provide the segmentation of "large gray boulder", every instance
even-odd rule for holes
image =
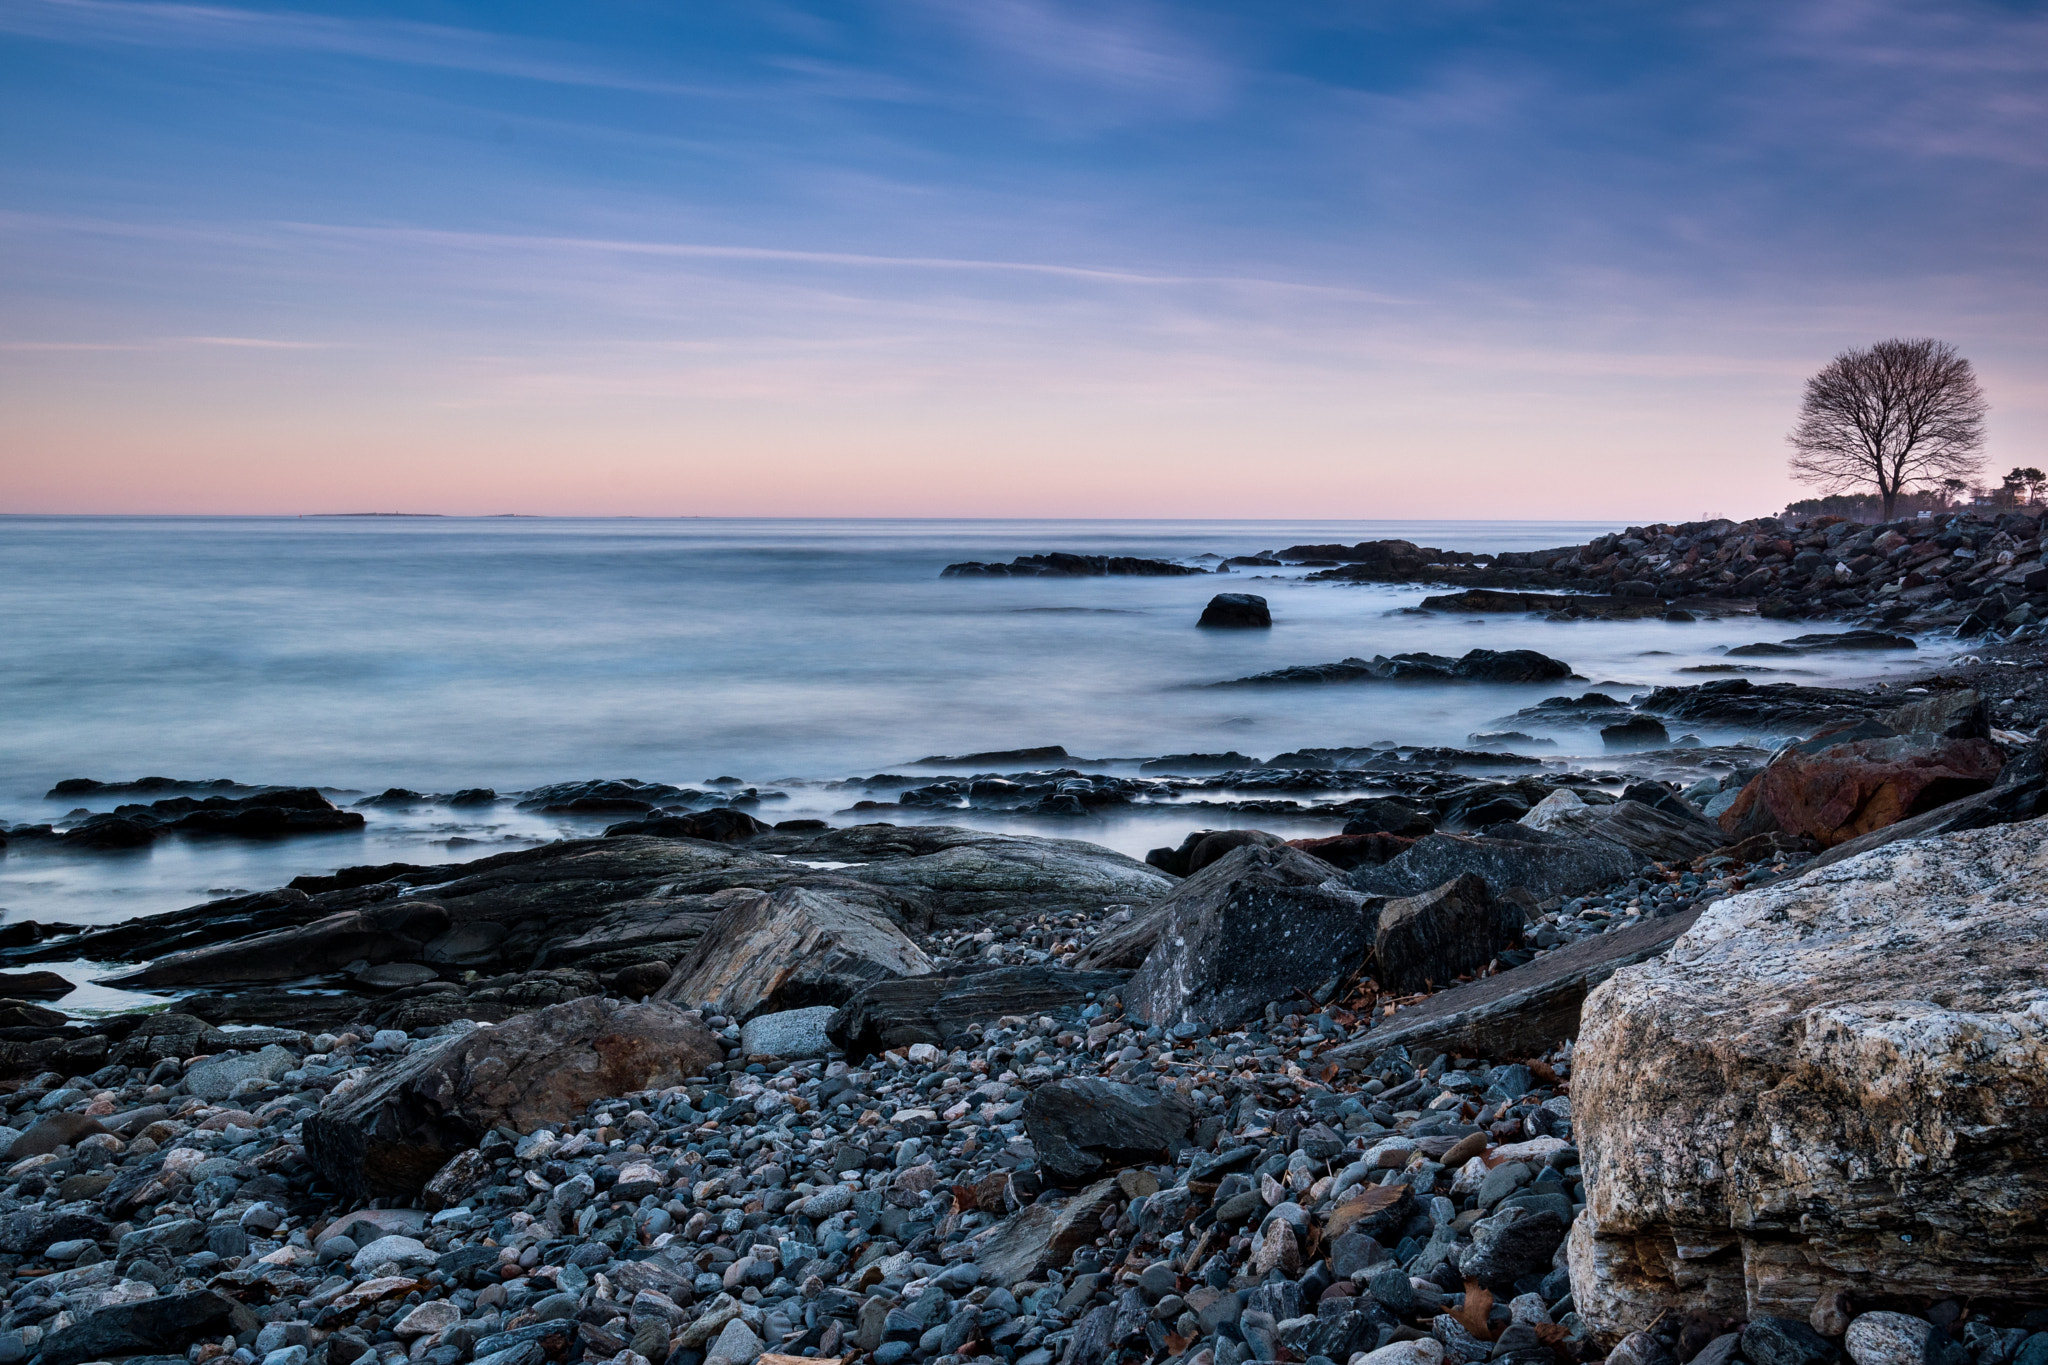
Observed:
[[[1337,868],[1297,849],[1246,844],[1187,880],[1158,908],[1158,939],[1123,993],[1126,1011],[1150,1023],[1170,1024],[1191,1020],[1228,1027],[1260,1015],[1269,1001],[1288,998],[1360,967],[1372,946],[1380,902],[1350,889]]]
[[[1606,838],[1570,836],[1510,823],[1491,825],[1476,834],[1435,833],[1417,840],[1409,849],[1382,865],[1362,865],[1348,874],[1351,887],[1368,894],[1387,896],[1415,896],[1471,872],[1482,877],[1497,896],[1521,886],[1539,899],[1580,895],[1635,874],[1645,861],[1642,856]]]
[[[674,1085],[725,1059],[725,1050],[696,1013],[658,1002],[629,1003],[589,996],[511,1019],[501,1024],[445,1035],[382,1067],[348,1088],[338,1087],[303,1126],[307,1156],[328,1180],[352,1198],[415,1196],[450,1159],[474,1146],[494,1127],[523,1132],[571,1121],[596,1100]]]
[[[1664,957],[1620,970],[1585,1000],[1571,1095],[1590,1203],[1573,1228],[1569,1263],[1579,1314],[1608,1340],[1647,1327],[1667,1309],[1804,1321],[1822,1294],[1845,1289],[1852,1299],[2048,1302],[2048,1120],[2048,821],[2037,821],[1897,843],[1710,906]]]
[[[931,973],[936,965],[885,912],[846,896],[798,885],[743,901],[727,909],[704,936],[693,957],[681,964],[655,998],[691,1005],[707,1002],[736,1017],[843,1003],[862,987],[876,981]]]

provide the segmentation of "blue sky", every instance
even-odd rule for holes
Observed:
[[[1404,5],[952,3],[299,6],[0,0],[0,448],[7,510],[299,511],[386,505],[410,510],[749,514],[1682,516],[1769,511],[1788,497],[1782,447],[1802,378],[1841,347],[1905,333],[1948,337],[1977,362],[1994,405],[1990,462],[2047,464],[2048,6],[2033,4]]]

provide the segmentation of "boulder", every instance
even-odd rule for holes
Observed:
[[[1199,618],[1198,626],[1212,628],[1271,628],[1272,622],[1268,603],[1264,597],[1246,593],[1221,593],[1212,597]]]
[[[1346,836],[1379,833],[1417,839],[1434,831],[1437,823],[1432,815],[1396,800],[1377,798],[1362,801],[1349,808],[1350,816],[1342,831]]]
[[[2006,762],[1992,788],[1839,844],[1820,855],[1811,866],[1826,866],[1900,839],[1918,838],[2034,819],[2048,814],[2048,742],[2038,740]]]
[[[1571,1082],[1576,1134],[1587,1176],[1588,1207],[1571,1234],[1571,1281],[1579,1314],[1607,1339],[1648,1326],[1668,1309],[1804,1321],[1822,1295],[1844,1289],[1852,1299],[2048,1302],[2048,1232],[2036,1214],[2048,1199],[2048,945],[2048,822],[2035,821],[1887,845],[1801,877],[1715,902],[1663,958],[1620,970],[1587,998]]]
[[[791,1059],[822,1056],[831,1046],[826,1027],[837,1012],[834,1006],[817,1006],[791,1011],[758,1015],[746,1022],[741,1031],[741,1050],[744,1055]]]
[[[1993,787],[2004,762],[2002,752],[1986,738],[1951,739],[1937,734],[1902,734],[1879,721],[1867,720],[1829,730],[1780,751],[1719,817],[1720,826],[1735,839],[1776,830],[1830,847]]]
[[[1198,872],[1223,858],[1235,849],[1248,846],[1279,847],[1287,841],[1267,832],[1251,829],[1234,829],[1205,833],[1193,838],[1186,852],[1186,876]]]
[[[55,972],[39,971],[12,973],[0,972],[0,998],[15,1000],[57,1000],[71,993],[76,987],[69,979]]]
[[[1173,1161],[1195,1117],[1194,1107],[1179,1095],[1091,1077],[1077,1077],[1055,1080],[1036,1087],[1024,1101],[1023,1120],[1043,1173],[1052,1183],[1074,1186],[1124,1166]]]
[[[1558,788],[1518,821],[1523,826],[1565,836],[1596,838],[1619,844],[1643,858],[1663,862],[1687,861],[1713,852],[1728,842],[1721,828],[1668,795],[1658,807],[1630,797],[1604,806],[1589,806],[1572,789]]]
[[[1399,856],[1412,846],[1414,839],[1383,833],[1363,833],[1291,840],[1288,845],[1345,871],[1363,865],[1379,865]]]
[[[1127,979],[1123,973],[1068,970],[1052,966],[1034,965],[960,970],[881,981],[860,988],[828,1022],[827,1035],[854,1060],[919,1043],[948,1046],[972,1024],[987,1024],[1008,1014],[1059,1016],[1076,1012],[1097,995],[1120,989]]]
[[[1187,880],[1155,910],[1159,923],[1156,943],[1124,991],[1125,1009],[1150,1023],[1171,1024],[1191,1019],[1226,1028],[1261,1015],[1268,1002],[1310,989],[1361,964],[1372,945],[1378,904],[1344,885],[1339,869],[1292,848],[1246,845]]]
[[[1524,915],[1512,902],[1494,896],[1481,876],[1469,872],[1422,895],[1388,900],[1379,914],[1369,970],[1383,988],[1399,996],[1441,987],[1488,964],[1497,954],[1521,940]]]
[[[271,1045],[257,1051],[225,1054],[194,1064],[185,1073],[184,1084],[190,1094],[213,1103],[225,1100],[242,1081],[253,1078],[272,1080],[301,1065],[299,1056],[283,1047]]]
[[[332,1094],[304,1125],[306,1155],[330,1182],[353,1198],[413,1196],[455,1155],[476,1145],[491,1128],[528,1132],[578,1117],[593,1100],[676,1084],[725,1057],[725,1050],[695,1014],[661,1002],[630,1004],[591,996],[511,1019],[502,1024],[440,1037],[379,1068],[350,1089]]]
[[[1670,742],[1670,735],[1664,724],[1651,715],[1633,716],[1627,720],[1604,726],[1600,730],[1604,748],[1610,751],[1664,747]]]
[[[743,811],[726,807],[685,815],[655,815],[606,827],[605,838],[633,835],[696,839],[714,842],[740,842],[770,830],[768,824]]]
[[[1580,895],[1636,873],[1644,859],[1621,845],[1604,838],[1574,837],[1511,823],[1491,825],[1474,834],[1435,833],[1417,840],[1408,851],[1380,866],[1362,866],[1349,873],[1350,885],[1366,894],[1412,897],[1469,873],[1480,875],[1497,896],[1520,886],[1539,899]]]
[[[687,1004],[715,1003],[722,1012],[744,1019],[758,1013],[843,1003],[862,986],[878,980],[931,973],[935,964],[888,915],[866,904],[812,887],[792,886],[737,903],[722,913],[699,943],[694,956],[681,964],[655,998]]]

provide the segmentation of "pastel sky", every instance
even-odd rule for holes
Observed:
[[[0,510],[19,512],[511,511],[568,514],[1675,518],[1774,511],[1790,496],[1783,447],[1803,378],[1840,348],[1899,334],[1946,337],[1976,361],[1993,406],[1988,463],[2048,465],[2048,11],[2039,0],[1721,0],[1717,3],[1153,3],[1149,0],[667,0],[317,5],[0,0]]]

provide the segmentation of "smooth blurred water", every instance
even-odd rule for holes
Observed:
[[[723,774],[791,791],[766,817],[832,813],[858,795],[824,789],[826,779],[898,769],[919,756],[1053,743],[1092,757],[1235,749],[1264,758],[1297,746],[1399,741],[1456,744],[1507,712],[1569,687],[1336,686],[1208,691],[1194,686],[1278,667],[1380,653],[1530,647],[1567,661],[1593,683],[1631,687],[1701,679],[1679,672],[1733,645],[1812,629],[1746,618],[1685,624],[1402,615],[1428,590],[1302,583],[1301,574],[1081,579],[941,579],[946,563],[1057,550],[1177,558],[1396,536],[1444,548],[1499,551],[1572,544],[1616,528],[1605,523],[836,521],[389,519],[113,519],[0,517],[0,817],[49,820],[73,805],[41,798],[58,778],[211,777],[356,789],[512,788],[581,777],[634,777],[693,785]],[[193,902],[215,888],[273,886],[295,874],[373,860],[453,860],[592,826],[513,811],[375,813],[365,834],[262,843],[169,839],[136,854],[56,854],[19,845],[0,862],[0,904],[11,917],[110,920]],[[1273,603],[1273,631],[1199,631],[1193,624],[1209,595],[1226,590],[1259,592]],[[1140,852],[1189,822],[1168,812],[1062,826],[1060,831]],[[1854,655],[1799,658],[1782,678],[1810,681],[1876,673],[1916,661]]]

